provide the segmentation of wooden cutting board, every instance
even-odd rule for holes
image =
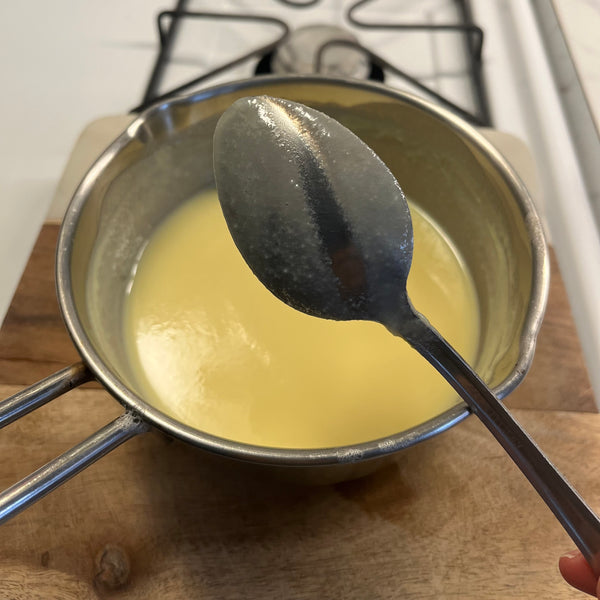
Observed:
[[[426,599],[562,599],[582,597],[563,582],[556,568],[558,556],[573,545],[516,468],[477,420],[471,417],[448,432],[400,454],[390,467],[361,480],[323,487],[304,487],[278,481],[199,451],[154,432],[138,437],[122,446],[4,526],[0,538],[0,599],[177,598],[228,599]],[[506,402],[519,420],[595,509],[600,510],[600,425],[561,278],[554,263],[549,305],[532,370],[524,383]],[[42,231],[0,334],[0,393],[3,397],[78,359],[60,318],[54,294],[53,267],[57,225],[45,225]],[[0,431],[0,486],[6,487],[87,436],[121,412],[120,406],[96,384],[87,384]]]
[[[434,439],[402,453],[390,467],[363,480],[316,488],[300,487],[268,479],[152,432],[129,442],[2,527],[0,542],[0,598],[20,599],[153,598],[343,598],[358,599],[403,598],[502,599],[575,598],[579,595],[562,582],[556,567],[558,555],[573,545],[525,480],[476,419],[472,418]],[[600,418],[595,409],[561,280],[555,270],[547,315],[540,336],[537,355],[527,380],[509,400],[515,414],[594,508],[600,509]],[[58,226],[45,225],[0,334],[0,392],[4,397],[78,358],[58,314],[53,281],[53,250]],[[4,488],[88,435],[121,412],[119,405],[97,385],[73,391],[0,432],[1,484]]]

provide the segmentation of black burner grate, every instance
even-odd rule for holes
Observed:
[[[186,11],[187,0],[178,0],[175,9],[161,12],[157,18],[160,46],[159,52],[141,104],[132,111],[140,111],[154,103],[171,97],[195,87],[214,76],[254,58],[259,58],[256,74],[269,73],[274,50],[289,36],[290,28],[284,21],[269,16],[210,12]],[[318,51],[315,69],[318,73],[324,53],[332,46],[350,47],[363,52],[370,65],[370,78],[379,81],[384,81],[386,72],[392,73],[406,81],[432,99],[443,105],[474,125],[489,126],[491,121],[482,72],[482,52],[484,37],[482,29],[473,23],[468,0],[455,0],[462,22],[455,24],[413,24],[367,23],[356,17],[356,11],[374,0],[358,0],[349,7],[346,13],[346,20],[356,29],[395,31],[452,32],[463,37],[468,60],[468,71],[473,93],[476,110],[472,112],[466,110],[407,72],[399,68],[367,47],[357,42],[346,40],[332,40],[323,44]],[[179,27],[183,19],[205,19],[220,20],[238,23],[240,27],[249,22],[258,22],[274,25],[279,28],[279,35],[269,42],[204,73],[164,93],[158,93],[163,75],[168,67],[174,42]],[[298,9],[306,9],[316,4],[321,0],[273,0]]]

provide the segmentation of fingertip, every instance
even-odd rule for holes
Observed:
[[[600,583],[587,562],[579,551],[572,551],[562,556],[559,560],[559,570],[565,581],[575,588],[592,596],[596,596],[598,590],[600,590]]]

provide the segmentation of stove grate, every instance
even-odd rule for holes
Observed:
[[[290,27],[283,20],[265,15],[186,11],[187,0],[178,0],[175,9],[160,12],[157,19],[160,48],[141,103],[131,111],[138,112],[153,104],[196,87],[207,80],[253,58],[259,58],[256,73],[269,73],[274,50],[290,35]],[[322,44],[318,50],[315,65],[315,73],[321,72],[324,54],[333,46],[353,48],[363,53],[370,65],[369,78],[383,82],[387,71],[409,83],[428,97],[449,109],[474,125],[491,126],[490,112],[482,74],[482,51],[484,39],[484,31],[473,23],[468,0],[454,0],[463,22],[454,24],[387,23],[365,22],[356,16],[357,11],[374,0],[358,0],[348,7],[345,15],[347,22],[357,29],[371,30],[455,33],[463,37],[468,61],[468,72],[474,98],[475,111],[466,110],[422,81],[360,43],[346,39],[332,39]],[[168,67],[174,42],[182,19],[209,19],[233,22],[242,26],[246,23],[262,23],[276,26],[280,33],[266,44],[262,44],[235,58],[213,68],[163,93],[158,92],[164,73]],[[306,9],[316,4],[321,0],[275,0],[281,4],[299,9]]]

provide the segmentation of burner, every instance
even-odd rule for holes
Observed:
[[[257,74],[277,73],[283,76],[298,74],[320,74],[328,76],[382,81],[393,87],[418,93],[439,103],[473,124],[490,126],[491,120],[481,69],[482,63],[483,30],[472,22],[468,0],[447,0],[457,17],[448,16],[448,22],[438,23],[426,9],[423,13],[423,21],[393,22],[388,18],[365,21],[354,14],[378,0],[351,0],[343,15],[350,28],[367,31],[370,47],[362,46],[350,31],[338,26],[318,25],[300,27],[293,31],[285,21],[270,15],[224,12],[191,12],[184,9],[188,0],[178,0],[175,10],[162,11],[157,18],[160,48],[141,104],[131,111],[138,112],[154,103],[195,88],[216,77],[229,73],[232,78],[245,78],[253,71]],[[179,65],[171,55],[182,21],[220,22],[221,39],[230,39],[235,50],[236,36],[225,27],[236,27],[242,35],[248,25],[261,25],[267,27],[269,43],[252,43],[242,54],[220,61],[218,56],[212,56],[203,70],[196,76],[162,93],[158,93],[167,67]],[[400,41],[395,35],[403,32],[413,43],[412,51],[409,45],[398,57],[399,49],[387,52],[390,59],[379,53],[390,39]],[[307,11],[320,0],[277,0],[283,4]],[[404,69],[404,58],[419,59],[416,66],[417,74]],[[330,0],[331,4],[342,4],[337,0]],[[456,40],[448,46],[449,38]],[[206,57],[201,52],[198,59]],[[384,36],[375,36],[380,31]]]
[[[339,27],[324,25],[313,25],[299,28],[294,31],[272,52],[264,56],[256,67],[256,74],[273,73],[282,75],[301,74],[320,74],[329,76],[362,79],[368,78],[383,81],[383,71],[372,63],[369,58],[360,48],[358,40],[349,32]]]

